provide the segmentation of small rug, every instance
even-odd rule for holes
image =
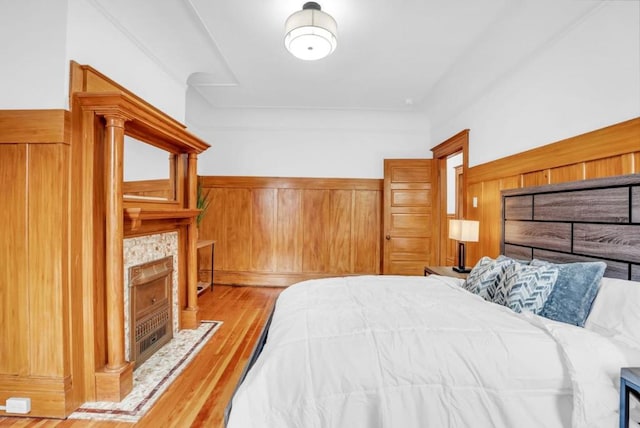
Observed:
[[[120,402],[86,402],[67,418],[71,419],[91,419],[130,422],[137,422],[148,411],[167,388],[173,382],[216,331],[222,323],[217,321],[202,321],[200,326],[194,330],[186,329],[178,331],[171,340],[133,372],[133,390]]]

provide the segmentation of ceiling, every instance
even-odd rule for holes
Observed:
[[[322,9],[334,17],[338,24],[338,47],[331,56],[317,61],[302,61],[289,54],[284,47],[284,22],[289,15],[302,8],[303,0],[137,0],[89,0],[141,49],[171,76],[182,84],[187,83],[205,98],[213,108],[308,108],[382,110],[413,110],[422,108],[438,83],[490,39],[494,29],[527,0],[320,0]],[[518,50],[518,40],[513,40],[511,50]],[[545,26],[539,27],[536,32],[542,34]]]

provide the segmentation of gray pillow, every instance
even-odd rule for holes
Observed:
[[[558,268],[558,278],[540,314],[545,317],[554,320],[583,327],[596,295],[606,267],[605,262],[584,262],[560,264],[556,264],[535,259],[530,264],[534,266],[545,265],[552,265]]]

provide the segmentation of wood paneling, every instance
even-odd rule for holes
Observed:
[[[27,166],[27,145],[0,144],[0,193],[4,201],[12,201],[4,204],[0,212],[0,221],[3,226],[3,231],[0,235],[0,256],[3,267],[0,272],[0,349],[12,352],[0,352],[0,373],[12,376],[24,376],[29,374],[28,350],[29,344],[24,338],[24,330],[28,325],[28,311],[24,310],[28,305],[29,292],[28,281],[28,247]]]
[[[471,243],[467,245],[467,256],[470,263],[475,263],[482,255],[497,256],[500,252],[501,223],[500,190],[545,185],[551,183],[567,182],[626,174],[640,173],[640,118],[634,119],[524,152],[470,168],[467,175],[467,218],[480,220],[480,242],[476,244]],[[470,202],[474,196],[478,198],[478,206],[474,208]],[[584,171],[582,179],[580,171]]]
[[[245,285],[287,285],[304,279],[348,274],[380,272],[380,236],[381,180],[305,178],[233,177],[210,177],[199,178],[205,190],[209,192],[211,203],[200,227],[201,239],[216,239],[215,270],[216,282]],[[205,257],[200,257],[201,268],[206,269],[210,263]],[[247,202],[238,203],[239,194],[245,195],[240,198]],[[232,243],[231,239],[242,242]]]
[[[624,164],[626,163],[623,158],[627,155],[622,155],[620,156],[609,157],[605,158],[592,160],[584,163],[585,174],[584,179],[590,179],[621,175],[625,174],[625,169]]]
[[[222,269],[229,270],[248,270],[251,265],[251,250],[252,235],[251,231],[252,197],[251,193],[249,189],[225,189],[225,204],[224,217],[225,233],[223,246],[226,253],[225,262]],[[202,239],[210,239],[203,235]]]
[[[172,182],[170,179],[157,179],[155,180],[148,180],[126,181],[123,184],[123,191],[125,196],[138,196],[149,197],[164,198],[168,200],[175,200]]]
[[[549,173],[549,184],[561,183],[571,181],[581,180],[585,178],[584,168],[584,164],[580,163],[551,169]]]
[[[71,326],[69,268],[69,152],[69,114],[63,111],[0,111],[0,193],[3,199],[3,207],[0,211],[3,232],[0,236],[0,257],[4,266],[0,271],[0,350],[0,402],[11,396],[31,397],[32,401],[32,415],[44,415],[63,417],[74,407],[71,359],[80,357],[70,340]]]
[[[283,189],[277,189],[278,197],[277,209],[276,240],[275,248],[277,264],[276,265],[276,272],[287,272],[296,273],[302,271],[302,248],[303,244],[302,209],[302,190],[285,188]],[[225,210],[230,209],[226,205]]]
[[[29,262],[27,282],[34,289],[29,294],[29,311],[30,373],[42,376],[56,376],[61,377],[69,373],[69,360],[64,358],[66,349],[52,344],[68,343],[67,332],[69,318],[67,289],[68,269],[67,227],[68,211],[68,181],[60,179],[68,169],[68,145],[29,145],[28,156],[28,176],[29,184],[28,205],[29,233],[28,237],[29,245],[28,258]]]
[[[528,187],[539,186],[549,184],[549,174],[548,170],[544,170],[540,171],[536,171],[522,174],[523,187]]]
[[[252,231],[251,242],[251,270],[256,271],[271,272],[275,270],[275,263],[274,250],[275,236],[270,232],[275,229],[276,219],[276,193],[275,189],[254,189],[252,192],[252,218],[251,227]]]
[[[329,241],[333,231],[331,225],[331,206],[330,204],[331,194],[329,190],[306,190],[303,194],[303,254],[302,258],[303,262],[302,270],[305,272],[326,272],[329,265],[330,254],[329,251]]]
[[[329,265],[328,270],[332,272],[341,273],[348,273],[353,271],[352,260],[355,265],[355,261],[351,251],[356,248],[356,245],[352,245],[355,237],[352,228],[355,228],[353,216],[354,210],[354,199],[355,193],[349,190],[337,190],[330,193],[330,209],[328,245]]]
[[[381,273],[381,191],[376,190],[353,191],[352,225],[351,252],[351,259],[353,263],[351,271],[358,274],[373,273]]]

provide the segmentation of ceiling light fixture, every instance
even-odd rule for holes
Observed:
[[[285,25],[286,36],[285,37],[285,45],[288,51],[299,59],[308,60],[317,60],[325,57],[333,52],[337,45],[337,25],[335,19],[328,14],[322,11],[320,5],[315,2],[308,2],[303,5],[302,10],[294,13],[286,20]]]

